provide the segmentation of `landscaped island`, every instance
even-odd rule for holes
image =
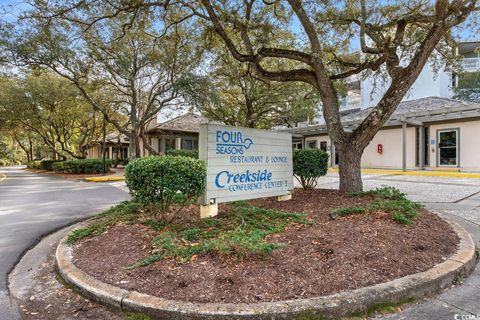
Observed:
[[[134,202],[124,203],[107,211],[91,222],[90,226],[73,232],[69,237],[69,244],[73,246],[73,261],[78,268],[104,282],[119,287],[149,294],[167,299],[196,302],[249,303],[307,298],[368,286],[424,271],[445,260],[456,251],[458,239],[456,234],[445,221],[408,200],[397,190],[387,187],[359,194],[345,194],[332,190],[308,190],[296,189],[291,201],[279,202],[271,198],[221,205],[218,217],[199,219],[199,208],[194,205],[186,206],[179,214],[162,219],[155,218],[155,206],[146,207]]]

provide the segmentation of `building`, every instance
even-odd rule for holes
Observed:
[[[151,122],[146,131],[147,139],[151,148],[158,154],[163,155],[171,149],[183,149],[194,150],[198,149],[198,138],[201,123],[209,122],[208,119],[200,115],[188,113],[174,118],[165,122],[159,123],[155,120]],[[106,159],[128,159],[129,138],[122,134],[109,134],[106,139]],[[103,145],[102,141],[96,141],[87,151],[87,159],[93,159],[102,158],[102,151]],[[141,156],[146,156],[150,154],[148,149],[140,139],[140,150]]]
[[[423,69],[417,80],[406,95],[403,101],[414,100],[429,97],[453,98],[455,93],[454,89],[462,85],[462,79],[467,73],[480,72],[480,41],[465,41],[458,43],[456,51],[460,58],[458,69],[447,68],[445,65],[437,70],[429,62]],[[349,89],[346,95],[339,99],[340,110],[363,109],[369,108],[376,105],[387,89],[389,84],[388,80],[384,80],[374,76],[363,78],[356,75],[351,77],[347,80]],[[318,122],[324,122],[320,118]]]
[[[450,169],[472,171],[480,171],[480,104],[470,104],[448,98],[436,97],[430,97],[402,102],[391,117],[377,134],[365,150],[362,157],[362,168],[380,168],[409,170],[446,168]],[[321,124],[317,125],[291,129],[295,148],[319,148],[330,154],[330,166],[335,168],[338,164],[338,155],[335,151],[335,147],[328,136],[326,126]],[[368,108],[344,114],[341,119],[346,130],[353,130],[370,112],[372,108]]]
[[[194,150],[198,149],[198,139],[200,127],[200,124],[208,122],[208,119],[200,115],[192,113],[188,113],[162,123],[157,123],[155,119],[148,127],[147,132],[148,140],[151,147],[159,154],[164,154],[171,149],[183,149]],[[148,154],[148,150],[144,147],[143,148],[144,154]]]
[[[461,81],[474,73],[480,73],[480,41],[468,41],[459,43],[456,49],[460,61],[458,69],[449,69],[445,66],[437,70],[430,64],[426,65],[396,111],[374,138],[362,155],[362,167],[368,168],[409,169],[432,169],[443,168],[480,171],[480,105],[467,103],[452,99],[456,91],[461,90],[466,81]],[[346,130],[352,130],[364,119],[381,98],[389,86],[389,82],[374,76],[363,78],[359,76],[353,76],[348,79],[348,94],[340,99],[340,110],[342,122]],[[328,136],[324,120],[320,118],[317,125],[300,127],[288,130],[294,134],[294,148],[320,148],[330,154],[330,164],[333,168],[338,165],[338,155]]]
[[[105,153],[106,159],[112,159],[117,158],[121,160],[124,159],[128,159],[128,152],[129,142],[128,138],[124,135],[120,134],[110,134],[106,136],[105,147],[106,145]],[[95,141],[87,150],[87,159],[97,159],[102,158],[103,141]]]

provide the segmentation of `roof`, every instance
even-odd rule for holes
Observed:
[[[412,113],[416,112],[436,110],[448,108],[453,107],[459,107],[467,105],[465,102],[457,100],[447,98],[437,97],[428,97],[419,99],[401,102],[393,114],[391,118],[402,115],[408,113]],[[342,117],[342,122],[347,121],[362,120],[373,110],[373,106],[356,112],[350,113]]]
[[[189,113],[179,116],[165,122],[158,124],[152,128],[148,130],[148,132],[165,131],[170,131],[198,133],[200,129],[200,124],[208,122],[208,119],[200,115],[192,113]]]
[[[415,125],[420,125],[424,123],[434,122],[475,117],[480,117],[480,104],[471,104],[461,101],[447,98],[435,97],[428,97],[419,99],[401,102],[393,114],[385,124],[384,127],[395,126],[401,125],[404,122]],[[341,115],[341,121],[345,129],[353,129],[361,123],[373,109],[373,107]],[[325,124],[317,125],[285,130],[298,135],[310,135],[327,133],[327,129]]]

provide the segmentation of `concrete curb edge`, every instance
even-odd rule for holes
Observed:
[[[133,291],[128,291],[102,282],[78,269],[72,262],[72,248],[66,245],[67,236],[60,241],[56,251],[56,263],[61,277],[83,295],[105,305],[123,311],[143,313],[159,319],[226,319],[253,319],[257,320],[276,319],[296,319],[337,318],[365,311],[370,307],[384,303],[397,303],[410,299],[417,299],[434,294],[447,287],[459,278],[468,276],[475,267],[476,261],[476,255],[474,242],[468,232],[456,222],[442,214],[436,213],[448,222],[457,234],[460,240],[457,252],[443,262],[426,271],[410,275],[384,283],[326,296],[295,300],[249,304],[235,304],[195,303],[169,300]]]

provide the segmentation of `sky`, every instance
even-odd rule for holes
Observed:
[[[28,9],[29,5],[23,0],[0,0],[0,23],[3,21],[10,22],[14,22],[20,14],[24,11]],[[465,29],[460,32],[457,32],[456,36],[461,40],[480,40],[480,36],[478,34],[478,30]],[[294,19],[291,25],[294,32],[298,33],[303,31],[299,22],[298,19]],[[355,44],[353,44],[355,50],[359,48],[355,48]]]

